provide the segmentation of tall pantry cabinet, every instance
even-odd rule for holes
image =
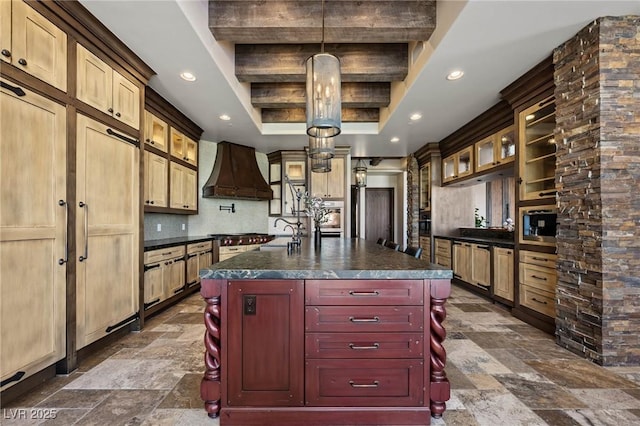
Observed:
[[[4,61],[0,70],[0,222],[0,387],[4,401],[58,371],[64,373],[76,369],[79,354],[92,343],[136,319],[140,305],[142,224],[140,124],[143,110],[145,85],[154,72],[116,38],[79,3],[74,1],[27,2],[12,0],[1,2],[0,50]],[[86,50],[128,81],[135,96],[120,96],[112,115],[80,99],[81,85],[90,80],[79,76],[78,52]],[[25,51],[20,46],[21,37],[35,45]],[[25,37],[20,35],[21,31],[31,32]]]

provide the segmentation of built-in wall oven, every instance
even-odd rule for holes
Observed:
[[[557,210],[555,206],[530,206],[530,207],[520,207],[520,223],[519,240],[520,244],[526,244],[552,246],[556,246],[557,218]]]
[[[328,211],[328,220],[320,226],[322,237],[337,237],[344,238],[344,223],[345,219],[344,214],[344,201],[324,201],[324,204]]]
[[[430,212],[420,212],[419,217],[418,226],[419,224],[419,235],[424,236],[430,236],[431,234],[431,219]]]

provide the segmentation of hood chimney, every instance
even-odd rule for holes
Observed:
[[[215,162],[210,176],[202,190],[204,198],[226,198],[252,200],[272,200],[273,192],[263,177],[257,164],[254,148],[224,141],[217,144],[217,153]]]

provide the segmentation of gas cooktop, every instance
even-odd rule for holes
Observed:
[[[220,246],[243,245],[256,244],[260,244],[268,242],[275,238],[275,236],[264,233],[228,233],[226,234],[208,234],[208,236],[212,237],[220,241]]]

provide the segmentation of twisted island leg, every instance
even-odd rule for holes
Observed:
[[[442,343],[445,339],[446,335],[446,331],[442,323],[446,317],[445,302],[450,295],[451,289],[449,280],[432,280],[431,283],[430,327],[431,331],[430,344],[430,361],[431,367],[430,382],[430,409],[433,417],[437,418],[441,417],[446,408],[446,402],[450,397],[450,384],[448,379],[444,370],[446,362],[446,351]]]
[[[204,314],[204,322],[206,330],[204,335],[205,355],[204,353],[205,369],[204,377],[201,382],[201,397],[204,402],[205,409],[211,418],[215,418],[219,416],[221,406],[220,403],[221,396],[220,377],[220,320],[221,316],[220,305],[220,288],[218,280],[203,280],[201,284],[201,294],[207,303]]]

